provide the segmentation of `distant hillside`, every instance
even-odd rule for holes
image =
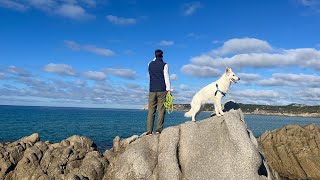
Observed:
[[[273,106],[265,105],[245,104],[239,103],[239,105],[244,114],[250,114],[269,115],[288,116],[292,116],[313,117],[320,117],[320,106],[309,106],[301,104],[296,104],[296,103],[284,106]],[[188,111],[190,108],[190,104],[175,104],[174,106],[176,111]],[[214,112],[214,108],[213,104],[207,104],[203,107],[202,111],[210,111]],[[147,109],[147,105],[141,109]]]

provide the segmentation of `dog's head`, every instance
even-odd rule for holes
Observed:
[[[231,69],[232,68],[226,67],[226,73],[225,71],[226,77],[231,81],[229,82],[238,83],[236,82],[240,80],[240,78],[235,75]]]

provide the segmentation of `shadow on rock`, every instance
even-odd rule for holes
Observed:
[[[237,103],[233,101],[229,101],[225,103],[222,108],[223,108],[223,112],[227,112],[231,110],[231,109],[236,110],[240,109],[239,103],[238,105]],[[214,112],[209,116],[212,117],[216,115],[216,113]]]
[[[239,104],[236,103],[232,101],[228,101],[228,102],[224,104],[224,107],[223,112],[227,112],[231,110],[232,109],[236,110],[240,109],[240,108]]]

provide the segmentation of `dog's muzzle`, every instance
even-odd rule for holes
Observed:
[[[230,82],[237,83],[237,81],[241,80],[240,79],[239,77],[237,80],[233,78],[229,79],[232,81]]]

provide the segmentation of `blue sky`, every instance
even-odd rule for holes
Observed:
[[[196,1],[181,1],[119,0],[0,0],[0,104],[24,105],[65,106],[121,108],[139,108],[147,103],[148,88],[149,82],[147,70],[147,63],[153,59],[155,49],[163,49],[164,59],[168,64],[176,103],[189,103],[196,92],[206,85],[218,79],[227,65],[241,78],[240,83],[232,85],[224,101],[232,99],[238,102],[257,104],[282,105],[293,103],[301,103],[309,105],[320,105],[320,0],[264,0],[258,1],[250,0],[240,1],[234,0],[214,1],[210,0]]]

